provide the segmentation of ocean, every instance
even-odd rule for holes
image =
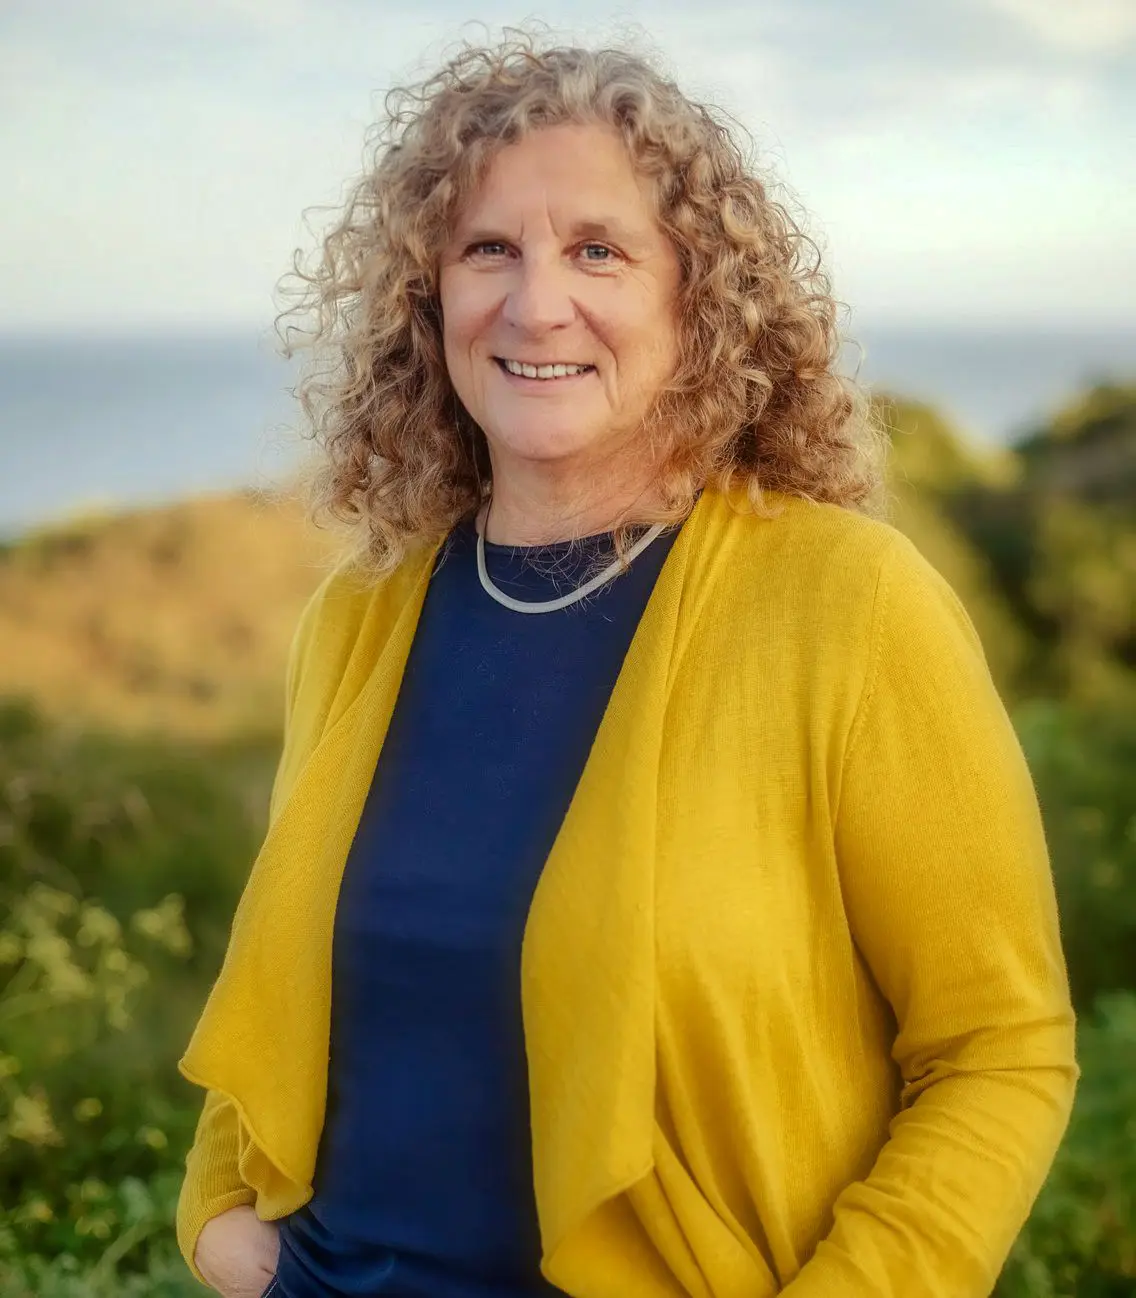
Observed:
[[[0,338],[0,537],[11,538],[28,529],[83,512],[153,503],[246,485],[269,487],[288,473],[303,449],[298,408],[288,389],[295,381],[295,369],[255,335]],[[1136,330],[1081,333],[900,329],[892,327],[858,331],[866,351],[860,376],[875,386],[933,403],[977,443],[1003,444],[1014,440],[1085,384],[1102,379],[1136,380]]]

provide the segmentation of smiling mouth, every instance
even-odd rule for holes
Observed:
[[[534,365],[494,356],[495,361],[503,372],[515,377],[545,381],[572,378],[594,372],[595,366],[564,363]]]

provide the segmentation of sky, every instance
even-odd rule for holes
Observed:
[[[383,90],[432,71],[459,40],[535,18],[572,43],[627,44],[655,55],[689,94],[729,112],[752,135],[757,165],[802,204],[840,296],[859,319],[882,324],[1106,329],[1136,322],[1136,0],[654,0],[613,9],[594,0],[556,1],[532,10],[432,0],[1,0],[0,13],[0,164],[6,199],[0,207],[0,330],[8,332],[264,329],[275,315],[274,290],[297,248],[306,256],[363,163],[365,133],[379,115]]]

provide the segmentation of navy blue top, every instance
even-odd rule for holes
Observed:
[[[540,1247],[533,1192],[527,1078],[520,999],[520,945],[533,891],[571,799],[631,639],[678,528],[663,533],[619,576],[587,598],[556,612],[531,615],[506,609],[482,589],[476,572],[476,535],[471,522],[455,527],[435,566],[378,768],[348,857],[335,919],[328,1105],[310,1203],[282,1223],[278,1298],[397,1294],[402,1298],[530,1298],[557,1292],[539,1274]],[[542,548],[533,567],[534,548],[487,545],[487,567],[495,585],[517,598],[542,601],[574,589],[601,553],[611,557],[610,533]]]

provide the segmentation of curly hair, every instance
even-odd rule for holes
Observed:
[[[754,513],[778,514],[765,490],[833,503],[881,518],[887,511],[884,471],[888,440],[865,392],[841,372],[838,309],[818,249],[747,161],[723,118],[688,98],[645,59],[619,49],[541,48],[530,34],[510,30],[499,45],[465,45],[432,78],[386,94],[384,119],[368,133],[365,167],[309,269],[292,258],[301,300],[275,321],[306,312],[310,327],[281,334],[287,358],[303,347],[313,353],[295,391],[319,451],[306,476],[312,515],[347,523],[352,556],[373,576],[386,574],[416,542],[436,540],[482,505],[491,477],[485,436],[458,401],[444,365],[438,280],[440,254],[461,203],[475,191],[497,151],[532,131],[561,124],[605,125],[618,131],[638,172],[653,188],[660,226],[673,242],[681,268],[676,371],[647,416],[643,445],[653,454],[660,509],[618,522],[614,542],[622,555],[636,523],[682,520],[705,484],[742,497]]]

